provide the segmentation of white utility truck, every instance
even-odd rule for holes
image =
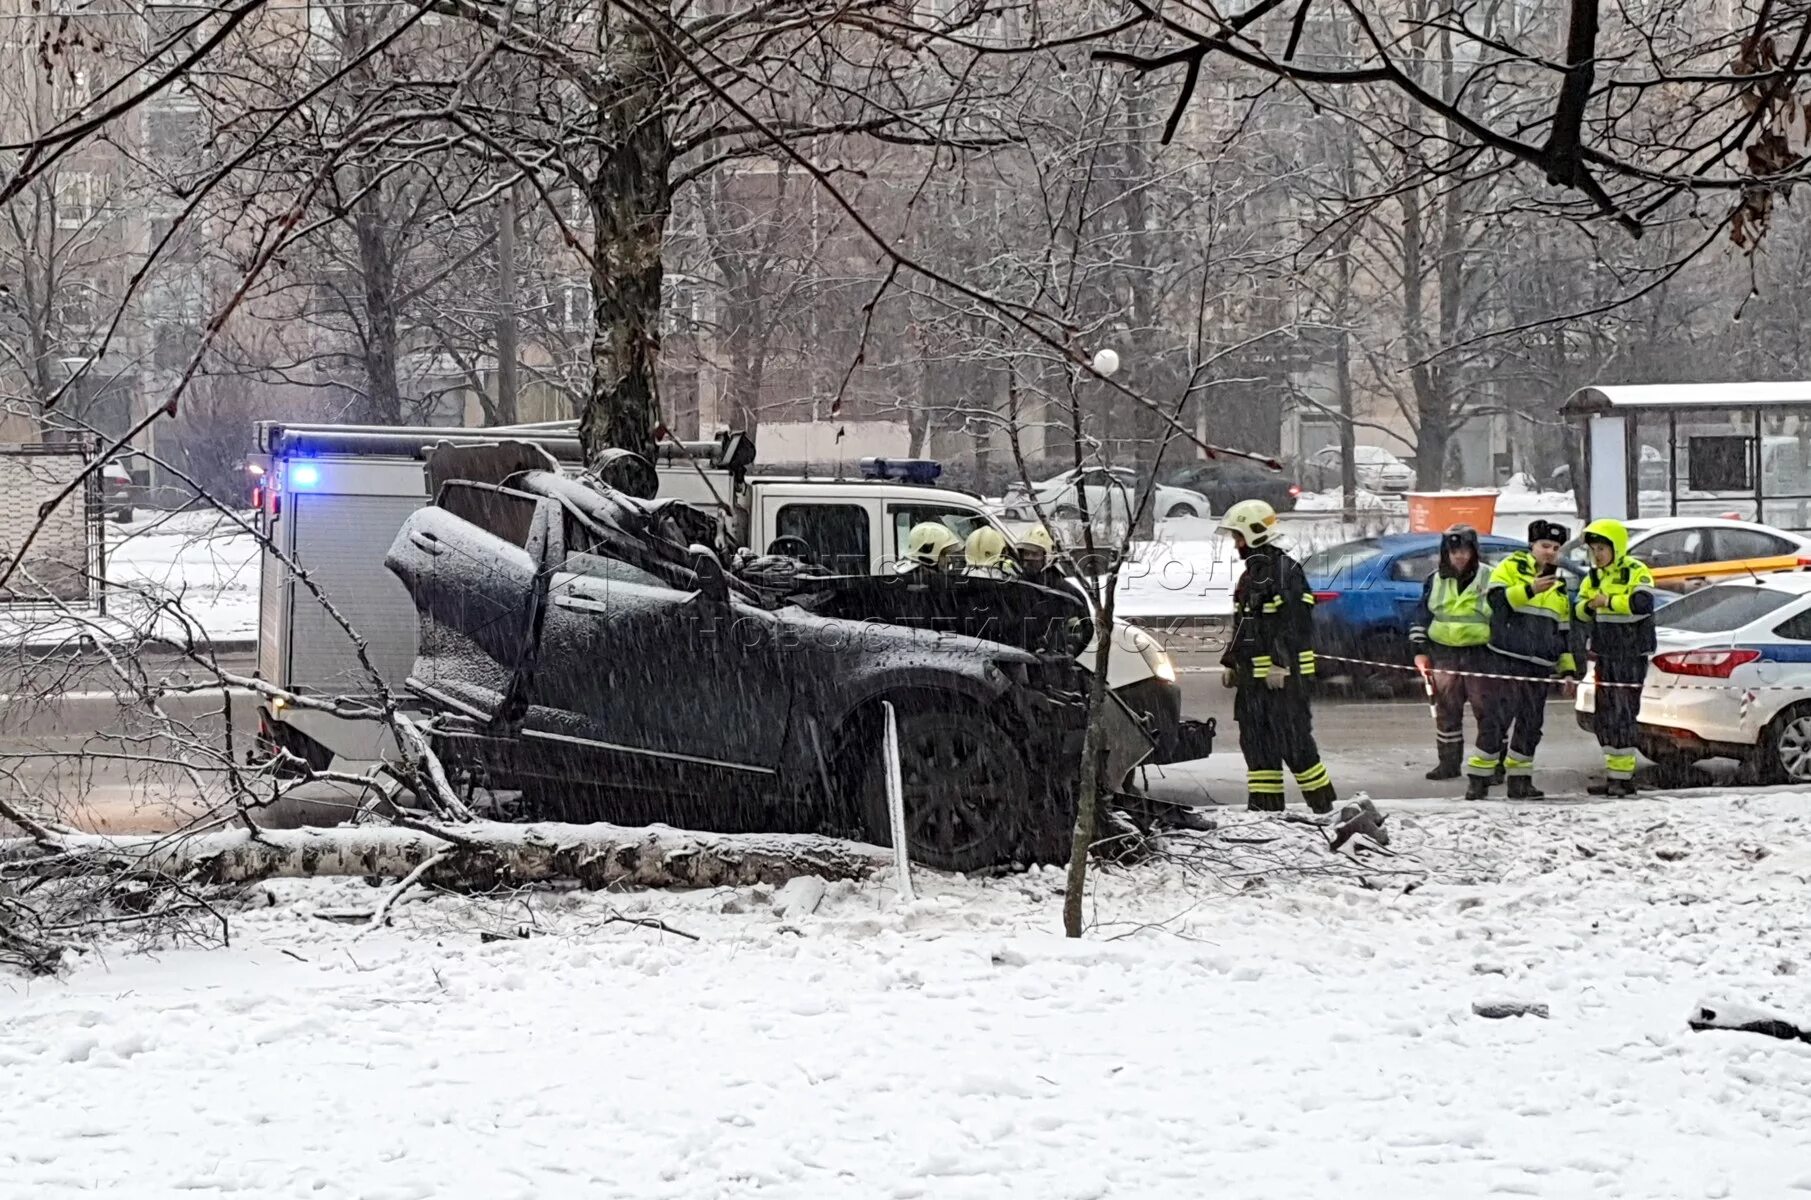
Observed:
[[[477,429],[376,427],[260,422],[254,496],[260,527],[277,550],[262,555],[258,676],[299,695],[370,696],[373,689],[354,642],[308,587],[317,588],[365,642],[365,657],[386,685],[400,697],[417,651],[418,613],[402,584],[384,566],[384,557],[407,515],[431,501],[425,459],[435,446],[523,442],[542,448],[572,474],[583,467],[575,422]],[[658,465],[659,495],[699,506],[725,522],[738,544],[762,550],[783,538],[803,539],[817,563],[843,575],[891,571],[902,560],[909,529],[920,522],[941,521],[962,537],[984,524],[1001,527],[976,496],[922,482],[936,475],[935,463],[876,463],[860,478],[750,476],[754,445],[744,435],[728,434],[715,441],[662,445]],[[1149,632],[1116,622],[1108,685],[1153,728],[1159,762],[1174,756],[1180,719],[1179,691],[1169,655]],[[370,762],[392,750],[384,726],[272,701],[260,707],[260,739],[268,749],[283,748],[320,770],[335,761]],[[287,567],[285,556],[307,573],[306,583]],[[1093,664],[1092,647],[1081,660]]]

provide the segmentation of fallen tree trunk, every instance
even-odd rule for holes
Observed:
[[[202,834],[129,837],[67,834],[45,838],[0,840],[0,863],[10,875],[53,872],[61,876],[107,874],[142,880],[175,879],[197,884],[245,883],[276,878],[354,876],[403,877],[440,855],[419,877],[422,883],[466,891],[541,882],[572,881],[586,887],[681,888],[778,884],[800,876],[860,880],[889,869],[892,857],[879,848],[815,835],[733,835],[685,831],[666,827],[478,822],[456,825],[367,826],[286,830],[225,830]]]

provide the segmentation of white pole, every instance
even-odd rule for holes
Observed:
[[[894,853],[898,891],[904,901],[913,902],[915,897],[909,871],[909,855],[907,845],[903,791],[903,781],[895,709],[890,701],[882,701],[885,717],[883,744],[883,764],[885,771],[891,837]]]

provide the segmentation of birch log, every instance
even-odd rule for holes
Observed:
[[[444,857],[421,874],[422,883],[463,890],[569,880],[586,887],[678,888],[780,884],[798,876],[860,880],[890,868],[892,858],[881,848],[814,835],[701,833],[662,826],[626,827],[604,824],[513,824],[477,822],[448,826],[369,826],[280,830],[226,830],[191,836],[58,835],[55,851],[28,837],[0,841],[0,865],[11,875],[28,874],[39,868],[59,874],[111,874],[140,879],[179,879],[198,884],[244,883],[276,878],[355,876],[402,878],[438,854]]]

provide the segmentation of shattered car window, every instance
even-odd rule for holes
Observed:
[[[527,548],[532,534],[537,502],[534,497],[496,487],[454,480],[443,487],[437,506],[518,548]]]

